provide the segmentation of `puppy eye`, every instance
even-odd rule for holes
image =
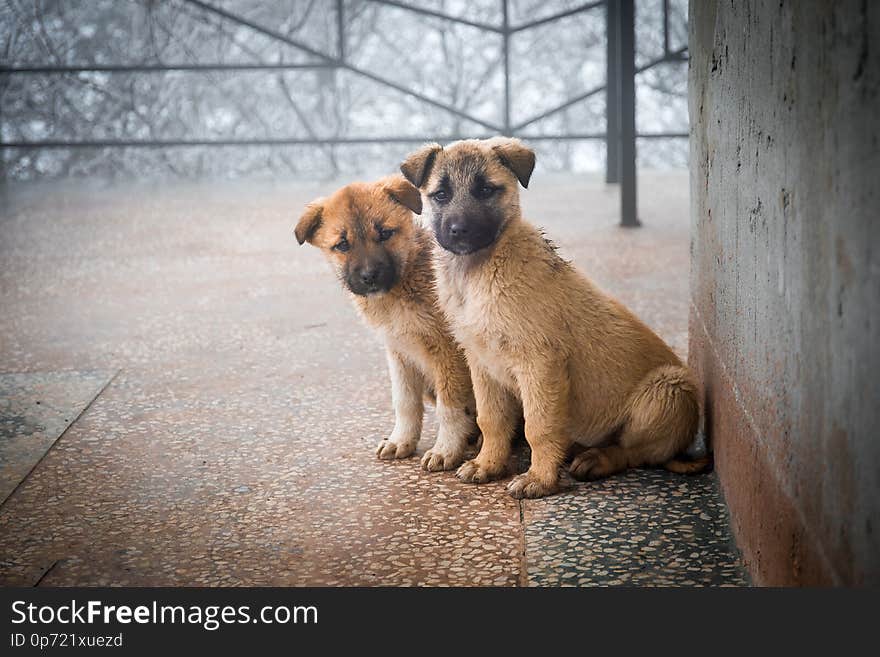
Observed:
[[[474,195],[479,199],[486,199],[492,196],[496,192],[498,188],[488,184],[484,184],[475,190]]]
[[[378,230],[378,237],[380,242],[386,241],[394,235],[395,231],[394,229],[380,228]]]
[[[343,253],[349,251],[350,246],[346,238],[343,238],[342,240],[332,247],[334,251],[335,250]]]
[[[435,201],[442,204],[447,202],[450,200],[450,196],[448,192],[444,189],[440,189],[433,193],[431,196]]]

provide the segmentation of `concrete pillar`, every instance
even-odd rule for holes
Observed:
[[[690,3],[690,72],[692,271],[691,275],[690,362],[703,380],[707,428],[737,541],[757,584],[880,584],[880,215],[880,3],[848,0],[833,2],[754,0],[726,2],[702,0]]]

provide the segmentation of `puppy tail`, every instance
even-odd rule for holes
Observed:
[[[684,455],[680,455],[662,464],[663,468],[673,473],[689,475],[705,473],[712,470],[714,463],[712,455],[708,453],[691,459]]]

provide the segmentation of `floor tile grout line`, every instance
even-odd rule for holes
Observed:
[[[517,587],[522,587],[526,588],[529,586],[528,569],[526,550],[526,530],[524,516],[524,502],[521,498],[518,502],[520,540],[519,553],[519,572],[517,580]]]
[[[108,380],[104,383],[93,397],[71,421],[36,462],[21,479],[13,489],[0,503],[0,512],[4,509],[9,501],[13,498],[15,494],[25,483],[36,469],[80,418],[86,413],[100,396],[110,385],[117,377],[122,370],[118,368]]]
[[[43,581],[55,568],[60,562],[60,560],[55,560],[40,576],[37,580],[32,586],[34,588],[39,587]]]

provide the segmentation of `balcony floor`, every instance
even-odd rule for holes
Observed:
[[[334,188],[332,184],[96,185],[67,183],[56,185],[10,185],[0,189],[0,467],[0,585],[74,585],[737,585],[745,583],[713,475],[685,477],[643,469],[597,483],[577,484],[554,498],[519,502],[506,495],[503,482],[480,486],[460,484],[452,473],[424,474],[417,458],[393,463],[377,461],[372,450],[393,424],[383,349],[358,318],[316,249],[297,247],[291,229],[305,202]],[[687,173],[644,173],[640,191],[642,229],[616,227],[616,190],[591,177],[537,177],[522,198],[526,216],[545,227],[564,255],[629,305],[683,355],[687,347],[688,287]],[[430,446],[437,426],[429,412],[419,454]]]

